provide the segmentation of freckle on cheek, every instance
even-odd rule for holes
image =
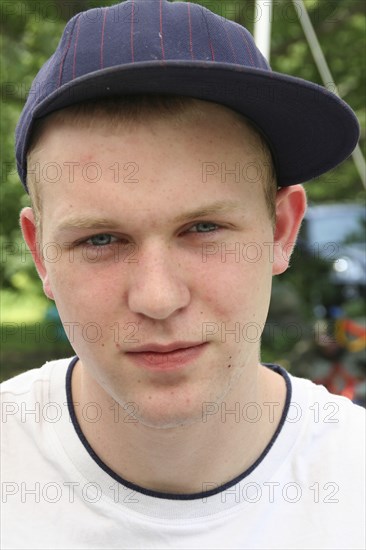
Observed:
[[[91,154],[85,154],[80,157],[80,162],[83,163],[81,164],[86,163],[92,160],[93,159],[93,155]]]

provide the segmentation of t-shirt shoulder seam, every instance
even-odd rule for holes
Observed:
[[[47,361],[42,366],[22,373],[1,383],[0,388],[0,394],[3,396],[8,395],[21,396],[30,393],[36,384],[49,384],[53,369],[56,368],[57,364],[64,363],[66,368],[70,358],[65,358],[63,359],[59,359]],[[35,378],[31,379],[26,387],[16,388],[16,379],[22,377],[22,375],[29,376],[33,370]]]

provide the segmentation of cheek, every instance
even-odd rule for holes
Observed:
[[[65,254],[58,263],[49,263],[47,267],[47,271],[56,304],[61,316],[66,316],[81,319],[86,322],[94,321],[95,317],[103,318],[103,311],[111,312],[116,303],[116,292],[113,286],[115,278],[104,269],[103,270],[96,264],[80,262],[78,258],[71,259]]]
[[[233,323],[237,321],[242,322],[249,322],[255,320],[262,326],[267,316],[270,298],[272,278],[272,266],[262,251],[258,252],[257,259],[253,252],[249,255],[249,250],[242,246],[239,254],[218,254],[216,258],[212,258],[207,263],[203,263],[197,270],[197,284],[201,280],[201,296],[209,311],[217,318]]]

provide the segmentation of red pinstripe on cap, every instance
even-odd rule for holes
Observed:
[[[165,60],[164,39],[163,36],[163,25],[162,6],[162,0],[160,0],[160,37],[162,56],[163,60]]]
[[[104,66],[103,56],[104,44],[104,36],[106,20],[108,8],[109,7],[105,8],[103,16],[102,31],[101,37],[100,54],[100,64],[101,70]]]
[[[132,5],[131,12],[131,28],[130,35],[131,53],[131,59],[133,63],[134,61],[134,8],[135,10],[134,0],[131,0],[131,7]]]
[[[61,59],[61,62],[59,68],[59,73],[58,86],[62,85],[61,84],[62,78],[62,74],[65,61],[67,53],[70,47],[72,37],[72,33],[71,32],[68,41]]]
[[[76,63],[77,47],[80,29],[80,18],[78,18],[77,23],[76,37],[74,46],[73,65],[72,74],[74,79],[76,75]]]
[[[191,58],[194,59],[193,49],[192,30],[191,18],[190,9],[190,4],[188,1],[187,5],[188,13],[189,33],[189,42],[190,46]]]

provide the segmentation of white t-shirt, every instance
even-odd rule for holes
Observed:
[[[291,376],[279,367],[270,366],[286,377],[287,400],[279,427],[268,446],[253,466],[225,486],[215,487],[208,485],[204,493],[192,495],[171,495],[145,490],[122,479],[108,468],[93,452],[78,426],[70,401],[70,383],[75,358],[48,362],[40,369],[31,370],[2,384],[2,478],[1,547],[5,549],[205,549],[365,549],[364,447],[365,433],[364,410],[347,399],[330,394],[326,389],[307,380]],[[97,418],[97,410],[92,408],[86,413],[91,422]]]

